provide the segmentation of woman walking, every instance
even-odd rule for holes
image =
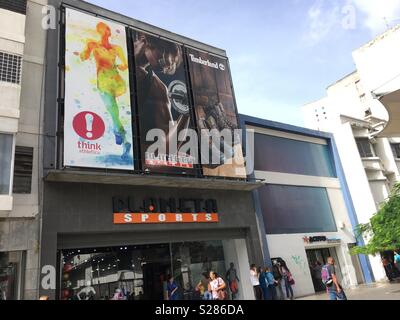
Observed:
[[[227,300],[226,285],[223,279],[217,275],[217,273],[213,271],[210,271],[210,279],[211,279],[210,283],[210,287],[212,295],[212,299],[215,300]]]

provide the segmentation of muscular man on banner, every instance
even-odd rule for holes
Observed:
[[[182,62],[182,52],[180,46],[174,43],[167,41],[154,41],[159,39],[139,33],[134,44],[134,50],[137,74],[137,81],[139,96],[139,103],[143,108],[140,120],[144,128],[148,130],[155,129],[162,129],[166,134],[166,146],[167,154],[170,149],[169,145],[174,135],[178,135],[189,127],[190,117],[190,113],[180,114],[178,119],[174,120],[171,110],[171,101],[169,95],[168,89],[161,79],[157,76],[156,72],[167,75],[174,75]],[[183,142],[180,142],[177,147],[179,149]]]

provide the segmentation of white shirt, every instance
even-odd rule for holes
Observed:
[[[253,286],[259,286],[260,284],[259,279],[257,274],[258,273],[253,270],[250,270],[250,279]]]

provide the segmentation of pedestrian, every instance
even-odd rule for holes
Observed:
[[[196,287],[196,291],[199,291],[202,300],[212,300],[212,296],[210,288],[210,281],[211,281],[208,273],[206,272],[205,271],[202,275],[203,277],[199,282]]]
[[[268,286],[267,275],[265,271],[265,267],[264,269],[260,267],[258,270],[259,279],[260,287],[262,291],[263,300],[272,300],[272,298],[270,294],[269,293]]]
[[[399,274],[400,272],[400,256],[399,251],[395,251],[394,254],[394,263],[396,268],[397,268]]]
[[[280,264],[278,260],[273,260],[273,274],[274,278],[277,282],[276,290],[277,294],[277,299],[280,300],[284,300],[285,298],[282,287],[282,275],[280,271]]]
[[[278,281],[276,281],[270,268],[266,266],[265,270],[268,287],[268,294],[271,299],[268,300],[277,300],[277,295],[276,288],[278,284]]]
[[[327,262],[327,264],[322,267],[321,276],[323,282],[326,286],[330,301],[331,300],[347,300],[347,298],[342,287],[339,282],[336,275],[334,258],[330,257],[328,257]]]
[[[292,287],[295,283],[295,282],[289,269],[284,261],[281,262],[280,271],[281,273],[283,278],[286,292],[286,295],[287,299],[293,300],[294,298],[293,288]]]
[[[211,278],[210,285],[210,289],[212,293],[212,299],[215,300],[227,300],[226,284],[222,278],[218,276],[218,274],[214,271],[210,271],[210,280]]]
[[[171,300],[178,300],[178,287],[174,280],[174,277],[170,275],[168,277],[167,289],[168,293],[168,299]]]
[[[382,259],[382,263],[385,270],[386,275],[389,281],[392,282],[394,281],[395,275],[395,271],[393,265],[389,259],[385,256],[383,256]]]
[[[256,300],[263,300],[263,296],[262,291],[259,280],[259,276],[256,265],[254,264],[252,264],[250,268],[250,276],[251,284],[252,284]]]

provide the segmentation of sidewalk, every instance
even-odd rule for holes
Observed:
[[[400,300],[400,283],[380,283],[369,285],[362,285],[353,289],[349,289],[345,291],[349,301],[350,300]],[[328,300],[328,295],[325,293],[315,295],[296,299],[297,300]]]

